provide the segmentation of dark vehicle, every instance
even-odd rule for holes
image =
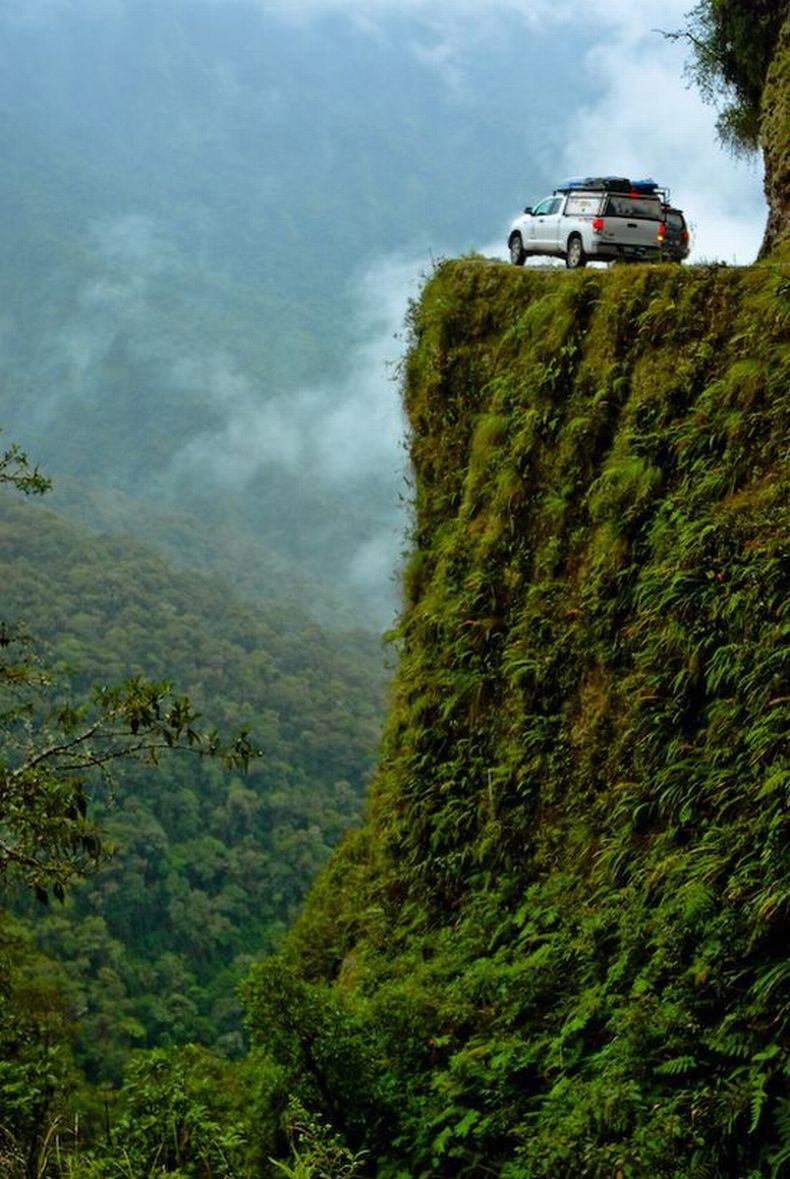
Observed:
[[[681,262],[688,256],[690,249],[690,236],[683,212],[678,209],[665,206],[664,211],[664,219],[658,231],[658,238],[661,251],[661,256],[667,260]]]

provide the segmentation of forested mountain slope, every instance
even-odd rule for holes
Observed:
[[[160,766],[130,765],[94,803],[93,812],[119,850],[103,871],[48,914],[36,903],[22,908],[31,917],[39,944],[64,962],[73,1010],[80,1010],[80,1059],[93,1078],[117,1078],[129,1048],[195,1040],[239,1050],[241,1033],[235,983],[252,957],[272,947],[296,914],[306,888],[342,832],[357,821],[376,750],[383,703],[384,659],[378,639],[363,631],[335,635],[322,629],[281,596],[265,605],[236,597],[219,578],[177,571],[140,542],[84,532],[45,507],[12,500],[0,498],[0,564],[3,570],[3,624],[27,627],[44,667],[58,672],[64,699],[85,698],[93,684],[113,684],[134,675],[173,682],[212,723],[226,729],[249,727],[263,754],[245,776],[228,773],[219,764],[187,757],[171,758]]]

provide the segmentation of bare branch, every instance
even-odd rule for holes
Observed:
[[[11,861],[27,867],[39,870],[43,867],[42,863],[33,857],[13,847],[4,841],[0,839],[0,861]]]

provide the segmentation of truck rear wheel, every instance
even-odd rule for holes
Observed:
[[[574,269],[586,266],[587,260],[583,247],[581,238],[575,234],[568,239],[566,255],[566,267],[569,269]]]

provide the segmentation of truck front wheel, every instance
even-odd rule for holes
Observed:
[[[569,269],[574,269],[586,266],[587,260],[583,247],[581,238],[575,234],[569,238],[567,245],[566,258],[566,267]]]
[[[526,252],[523,245],[523,241],[520,233],[514,232],[511,236],[508,243],[511,262],[516,265],[523,265],[526,258]]]

